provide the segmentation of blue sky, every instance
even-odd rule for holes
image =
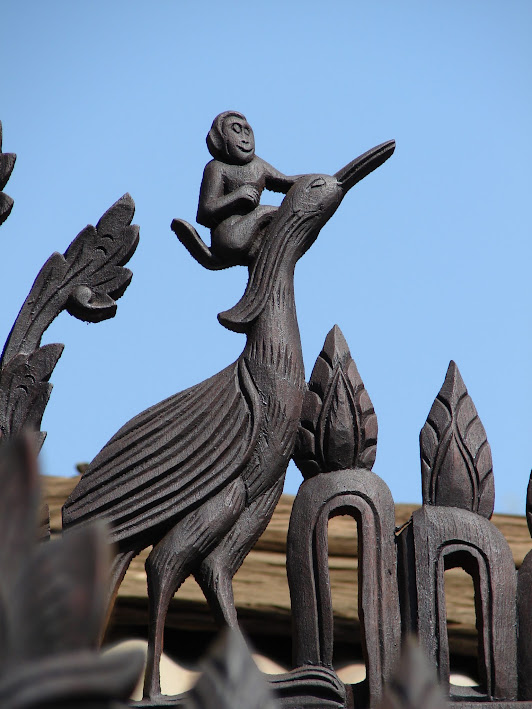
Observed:
[[[532,3],[467,0],[447,2],[198,2],[11,2],[2,5],[0,118],[4,128],[4,151],[19,154],[7,191],[15,200],[14,212],[0,230],[3,247],[1,332],[5,338],[38,270],[52,251],[63,251],[86,223],[92,223],[127,190],[135,198],[141,242],[130,264],[135,276],[112,321],[87,326],[64,313],[49,330],[44,341],[67,344],[53,377],[54,389],[43,424],[49,435],[42,454],[45,473],[71,475],[77,461],[90,460],[124,422],[146,407],[217,372],[240,354],[244,340],[218,325],[216,314],[238,302],[246,283],[245,268],[208,273],[190,258],[168,227],[174,216],[194,221],[202,172],[209,157],[204,138],[216,113],[232,108],[245,113],[255,130],[257,153],[284,173],[333,172],[375,144],[394,137],[398,146],[392,159],[352,190],[296,271],[296,296],[307,378],[329,329],[336,323],[342,328],[379,418],[379,441],[375,471],[387,481],[397,502],[420,501],[419,433],[452,359],[456,361],[486,429],[493,453],[497,510],[522,513],[531,460],[530,224],[532,92]],[[286,489],[295,493],[301,479],[295,467],[290,469]],[[276,203],[277,197],[264,193],[262,203]]]

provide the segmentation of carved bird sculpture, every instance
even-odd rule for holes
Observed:
[[[220,322],[229,329],[247,334],[246,346],[237,361],[211,378],[152,407],[126,423],[94,459],[63,507],[64,529],[101,517],[108,521],[117,550],[112,575],[112,599],[132,558],[148,545],[154,545],[146,561],[150,617],[148,658],[144,694],[155,702],[160,695],[159,661],[163,646],[164,623],[171,598],[188,575],[194,574],[216,618],[234,628],[237,624],[232,587],[233,576],[268,523],[281,494],[286,468],[293,450],[306,386],[300,338],[295,309],[293,275],[296,262],[317,238],[320,230],[333,214],[349,189],[392,155],[396,144],[392,140],[365,153],[333,176],[314,174],[298,178],[272,219],[249,266],[249,280],[243,297],[235,307],[219,315]]]

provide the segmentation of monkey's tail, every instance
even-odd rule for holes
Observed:
[[[194,227],[184,220],[178,219],[172,219],[171,228],[181,242],[197,262],[204,267],[210,270],[220,270],[228,267],[228,265],[219,260],[205,243]]]

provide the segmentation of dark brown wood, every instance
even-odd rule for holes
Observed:
[[[152,699],[160,696],[159,665],[167,607],[176,589],[191,572],[195,576],[217,618],[232,627],[238,626],[232,590],[232,577],[268,523],[278,500],[297,432],[305,388],[302,353],[295,309],[293,282],[294,267],[338,207],[349,188],[392,155],[395,145],[392,140],[349,164],[335,176],[319,175],[286,178],[254,155],[254,141],[245,117],[230,111],[216,118],[207,142],[215,159],[207,166],[200,197],[199,220],[213,229],[211,250],[190,226],[188,243],[183,237],[183,221],[177,229],[192,255],[208,268],[215,257],[216,265],[249,264],[249,280],[243,297],[234,308],[218,315],[224,327],[247,334],[247,345],[238,360],[214,377],[151,408],[127,423],[96,457],[63,508],[63,524],[68,528],[99,517],[109,520],[112,540],[119,546],[114,566],[113,596],[133,556],[148,545],[155,545],[146,562],[151,617],[145,695]],[[268,185],[289,190],[279,209],[257,206],[263,188]]]
[[[108,657],[101,656],[94,648],[103,617],[104,609],[108,549],[103,526],[92,526],[46,544],[37,544],[39,489],[34,443],[31,439],[4,442],[0,447],[0,539],[0,618],[0,706],[4,709],[37,709],[44,707],[63,709],[85,706],[95,709],[111,709],[117,700],[126,701],[133,689],[142,668],[143,658],[135,650]]]
[[[13,199],[8,195],[2,191],[6,185],[10,177],[14,167],[16,159],[16,154],[2,152],[2,124],[0,120],[0,226],[6,220],[11,212],[13,205]]]

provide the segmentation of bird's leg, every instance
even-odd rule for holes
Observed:
[[[112,562],[109,578],[108,595],[107,600],[105,621],[102,627],[100,635],[100,645],[103,641],[105,633],[118,591],[127,570],[133,558],[137,553],[134,549],[122,552],[118,552]]]
[[[232,579],[247,555],[266,527],[282,492],[284,480],[284,476],[273,486],[264,492],[245,509],[230,530],[212,552],[203,561],[198,570],[193,573],[205,596],[216,620],[221,625],[227,625],[233,628],[239,628],[234,601]]]
[[[161,697],[160,678],[160,660],[163,649],[164,627],[169,604],[174,594],[192,570],[193,566],[206,556],[224,536],[244,509],[246,498],[244,482],[238,477],[201,506],[179,521],[151,551],[146,561],[146,569],[148,584],[149,610],[148,654],[144,690],[144,698],[155,699]]]
[[[235,607],[232,583],[233,574],[231,569],[225,565],[223,549],[219,552],[218,546],[203,562],[195,577],[203,592],[216,622],[221,626],[226,625],[233,628],[238,628],[238,621]]]
[[[166,536],[150,553],[145,564],[147,576],[149,608],[148,648],[147,662],[144,686],[144,698],[155,699],[161,696],[160,677],[160,660],[163,649],[164,639],[164,629],[167,612],[172,597],[189,573],[188,560],[189,555],[185,552],[175,553],[173,544],[169,544]]]

